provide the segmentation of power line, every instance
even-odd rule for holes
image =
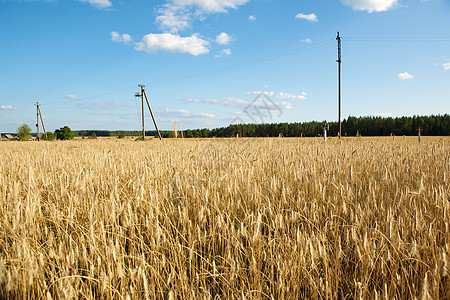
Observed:
[[[2,119],[5,119],[16,123],[19,124],[22,122],[14,119],[12,119],[10,118],[5,116],[1,116]]]
[[[152,85],[175,82],[176,81],[192,79],[239,68],[243,68],[248,66],[273,60],[292,55],[311,50],[328,45],[333,43],[335,41],[332,39],[328,39],[309,45],[276,53],[271,55],[265,56],[259,58],[253,59],[239,63],[218,68],[190,74],[178,77],[165,79],[163,80],[153,82]],[[99,98],[107,96],[112,95],[125,91],[130,90],[135,88],[134,86],[123,89],[87,97],[61,100],[52,102],[45,102],[40,104],[42,105],[57,104],[79,102],[92,99]]]
[[[345,37],[341,40],[352,42],[450,42],[450,37]]]
[[[86,97],[82,98],[66,99],[58,101],[52,102],[46,102],[44,103],[45,105],[54,104],[69,103],[74,102],[78,102],[87,100],[92,99],[99,98],[111,95],[117,94],[124,91],[128,91],[135,88],[134,85],[133,87],[129,87],[119,90],[109,92],[93,96]]]
[[[176,81],[191,79],[204,76],[222,72],[245,67],[256,64],[277,59],[307,51],[328,45],[334,43],[334,40],[328,39],[314,44],[293,49],[262,57],[254,59],[231,65],[218,68],[195,73],[169,79],[162,80],[151,83],[155,85],[163,83],[168,83]]]

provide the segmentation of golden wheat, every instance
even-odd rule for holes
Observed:
[[[449,202],[450,142],[448,138],[423,139],[419,145],[416,140],[368,139],[323,140],[316,139],[242,139],[172,140],[137,142],[122,140],[105,140],[58,142],[0,143],[0,229],[0,298],[127,299],[230,299],[369,298],[382,299],[441,298],[450,297],[449,258]]]

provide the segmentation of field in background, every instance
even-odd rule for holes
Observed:
[[[419,297],[436,299],[450,297],[449,193],[450,139],[422,137],[422,144],[415,138],[387,138],[331,139],[325,144],[322,139],[238,139],[173,140],[135,142],[130,139],[107,139],[61,142],[0,142],[0,298],[12,298],[197,299],[201,298],[242,299],[357,298],[408,299]]]

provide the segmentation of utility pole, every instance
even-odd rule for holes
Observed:
[[[324,137],[324,141],[327,142],[327,132],[329,129],[329,124],[325,123],[324,123],[323,127]]]
[[[40,106],[38,106],[38,108],[40,119],[42,124],[44,136],[46,133],[46,131],[42,115],[40,108]]]
[[[341,136],[341,39],[339,33],[338,31],[336,40],[338,41],[338,60],[337,58],[338,66],[338,128],[339,132],[338,134],[340,140]]]
[[[161,140],[161,135],[157,125],[152,111],[146,94],[145,90],[144,88],[143,93],[144,95],[149,109],[150,113],[156,129],[158,134],[159,139]]]
[[[141,88],[141,92],[140,94],[138,93],[135,94],[135,97],[141,97],[142,109],[142,126],[143,133],[142,135],[144,140],[145,138],[145,123],[144,118],[145,120],[144,111],[144,97],[145,97],[151,116],[158,134],[160,141],[161,139],[161,135],[156,123],[155,119],[148,100],[145,90],[145,85],[137,85]]]
[[[36,124],[37,130],[37,138],[38,142],[40,140],[39,135],[39,120],[41,121],[43,129],[43,133],[45,136],[46,132],[46,131],[42,115],[40,108],[40,103],[38,102],[36,102],[37,112],[37,120]]]
[[[35,102],[37,103],[35,104],[37,108],[36,113],[36,114],[37,122],[36,120],[37,134],[36,138],[39,142],[39,102]]]
[[[141,88],[141,93],[135,93],[135,97],[139,97],[141,98],[141,102],[142,120],[142,137],[144,141],[145,139],[145,125],[144,108],[144,92],[145,86],[143,85],[139,85],[137,86]]]
[[[419,126],[418,130],[417,128],[418,134],[418,141],[420,144],[421,140],[421,132],[423,129]]]
[[[141,89],[141,95],[142,111],[142,120],[143,140],[145,140],[145,124],[144,107],[144,93],[145,87],[144,85],[140,85]]]

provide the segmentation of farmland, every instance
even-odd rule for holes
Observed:
[[[376,298],[381,299],[450,298],[450,201],[450,138],[424,137],[419,145],[417,138],[355,138],[331,139],[326,143],[317,138],[219,139],[188,140],[172,139],[135,142],[130,139],[91,140],[59,142],[0,142],[0,229],[0,297],[22,298],[181,299],[223,299]]]

